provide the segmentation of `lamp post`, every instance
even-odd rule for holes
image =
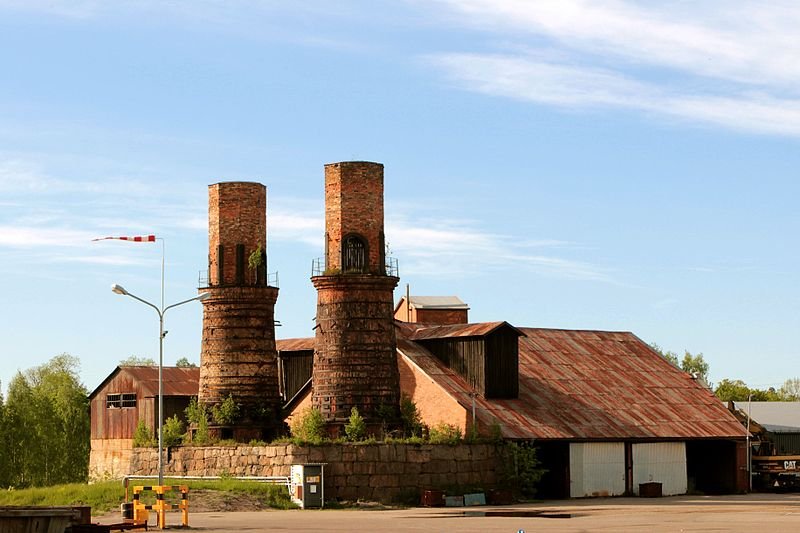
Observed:
[[[194,301],[200,301],[204,300],[210,296],[209,292],[202,293],[195,297],[164,307],[162,294],[162,307],[160,308],[153,304],[129,292],[121,286],[117,284],[113,284],[111,288],[112,292],[122,295],[128,296],[153,308],[157,313],[159,317],[159,353],[158,376],[158,484],[163,486],[163,437],[162,439],[163,428],[163,341],[166,334],[164,327],[164,316],[167,310]]]

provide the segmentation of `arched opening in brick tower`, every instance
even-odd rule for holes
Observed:
[[[367,272],[367,262],[368,254],[367,243],[361,236],[353,234],[345,237],[342,247],[342,272]]]

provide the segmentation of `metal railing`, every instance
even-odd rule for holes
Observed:
[[[270,287],[279,288],[279,276],[277,271],[270,273],[265,273],[265,283],[246,283],[247,286],[260,286],[264,285]],[[198,276],[198,288],[207,288],[215,286],[224,286],[227,284],[222,284],[212,285],[210,271],[206,269],[204,270],[200,270]]]
[[[328,269],[326,263],[326,259],[323,257],[312,260],[312,277],[329,275],[370,273],[353,270],[345,271],[343,272],[338,269]],[[383,275],[394,277],[399,277],[399,272],[398,259],[391,257],[387,257],[385,260],[384,270]]]

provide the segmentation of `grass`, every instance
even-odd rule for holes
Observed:
[[[121,481],[105,481],[92,484],[72,484],[22,489],[0,490],[0,506],[68,506],[87,505],[91,507],[93,516],[119,510],[119,506],[124,500],[124,488]],[[211,480],[181,480],[167,478],[164,485],[178,485],[185,484],[189,486],[190,508],[192,499],[191,494],[193,490],[215,491],[225,494],[243,494],[253,497],[268,507],[280,509],[289,509],[297,507],[291,502],[285,486],[231,479]],[[138,480],[132,479],[129,484],[129,498],[134,485],[153,485],[155,480]],[[149,493],[143,493],[142,500],[146,503],[155,498]]]

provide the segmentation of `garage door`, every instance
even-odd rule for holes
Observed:
[[[633,490],[636,495],[639,491],[639,483],[658,482],[662,484],[662,495],[669,495],[686,494],[687,488],[686,447],[684,442],[670,442],[666,443],[649,443],[633,444],[632,449],[633,475]]]
[[[622,495],[625,490],[625,451],[623,443],[570,443],[570,497],[577,497]]]

